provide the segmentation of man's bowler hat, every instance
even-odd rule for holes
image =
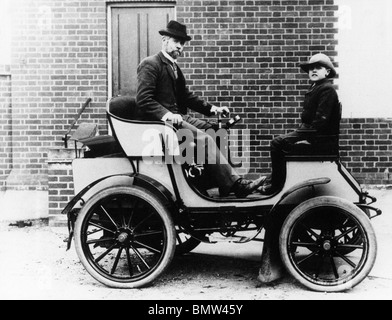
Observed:
[[[318,65],[316,64],[321,65],[325,67],[326,68],[331,70],[328,76],[330,78],[334,78],[336,75],[336,71],[330,59],[327,55],[320,53],[311,57],[308,63],[302,64],[300,65],[301,69],[307,73],[309,72],[311,66]]]
[[[173,20],[168,23],[166,29],[158,31],[162,35],[166,35],[180,40],[189,41],[193,38],[187,35],[186,26],[176,21]]]

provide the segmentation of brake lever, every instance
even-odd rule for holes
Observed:
[[[240,121],[241,121],[241,117],[238,115],[236,115],[236,116],[232,118],[227,122],[225,126],[227,128],[225,129],[230,129],[232,127]]]

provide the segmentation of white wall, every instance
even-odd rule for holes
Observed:
[[[335,0],[340,8],[339,14],[338,55],[339,69],[338,67],[339,78],[336,82],[339,86],[339,95],[343,105],[343,117],[351,117],[356,118],[360,117],[371,118],[375,117],[392,118],[392,0]]]

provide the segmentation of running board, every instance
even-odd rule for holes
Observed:
[[[247,237],[233,236],[229,237],[213,235],[208,236],[210,243],[246,243],[252,241],[259,241],[263,242],[265,240],[260,239],[256,239],[252,237]]]

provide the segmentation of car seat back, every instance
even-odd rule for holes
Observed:
[[[168,156],[179,156],[179,144],[175,129],[172,126],[160,121],[141,121],[139,116],[138,107],[135,98],[127,96],[120,96],[109,99],[107,103],[107,113],[110,127],[113,135],[117,140],[128,157],[146,158]],[[162,147],[164,142],[165,150]]]

